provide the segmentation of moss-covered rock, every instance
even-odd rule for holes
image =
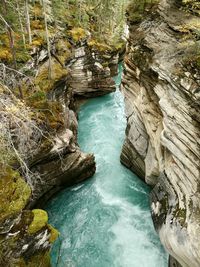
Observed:
[[[59,234],[59,232],[53,227],[49,224],[48,223],[48,227],[51,233],[51,235],[49,239],[50,244],[51,243],[55,243],[53,242],[58,238]]]
[[[4,234],[0,234],[0,266],[18,267],[25,266],[38,266],[38,262],[41,267],[45,267],[50,266],[50,262],[49,251],[53,242],[57,239],[58,233],[53,227],[47,224],[48,218],[47,213],[42,210],[24,210],[13,218],[7,219],[7,233]]]
[[[38,87],[43,91],[48,92],[54,89],[57,83],[59,82],[59,83],[65,80],[68,74],[68,70],[62,66],[61,65],[61,64],[54,59],[53,59],[51,63],[51,76],[49,79],[49,63],[47,62],[40,68],[37,76],[35,80],[35,82],[36,86],[40,86]]]
[[[159,2],[159,0],[140,0],[142,1],[132,0],[127,9],[127,17],[129,22],[132,23],[140,23],[145,17],[149,12],[150,11],[152,11],[152,8],[156,6]]]
[[[110,52],[112,51],[112,47],[108,45],[107,44],[94,39],[92,39],[88,41],[88,46],[93,49],[98,50],[96,51],[103,52],[110,51]]]
[[[28,230],[29,234],[33,234],[37,232],[47,225],[48,220],[48,216],[46,211],[39,209],[36,209],[32,210],[32,212],[34,216],[33,215],[33,220],[29,226]]]
[[[7,217],[9,217],[21,211],[26,205],[31,195],[31,190],[29,186],[16,170],[15,172],[11,167],[8,167],[1,172],[0,187],[0,220],[2,221]]]

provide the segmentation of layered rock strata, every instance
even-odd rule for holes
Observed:
[[[42,146],[40,150],[32,157],[30,165],[33,173],[38,173],[39,178],[34,180],[34,203],[45,194],[46,196],[50,196],[51,189],[53,194],[63,186],[70,186],[92,176],[95,171],[95,167],[94,156],[85,154],[80,151],[77,141],[77,134],[78,122],[75,108],[74,101],[78,97],[84,98],[93,97],[106,94],[115,91],[115,85],[112,78],[114,74],[116,74],[118,63],[118,57],[117,53],[101,53],[89,47],[86,42],[82,42],[78,47],[74,47],[71,53],[73,58],[64,66],[68,71],[65,77],[60,80],[48,93],[48,97],[50,101],[57,100],[62,108],[62,115],[64,119],[64,124],[59,130],[50,144],[47,141],[47,146]],[[41,63],[40,70],[45,63]]]
[[[121,157],[121,161],[154,188],[151,195],[152,218],[162,243],[171,256],[169,266],[200,267],[200,243],[198,235],[200,231],[200,193],[199,189],[200,173],[200,119],[199,115],[200,101],[200,78],[198,40],[197,35],[199,18],[192,8],[186,12],[186,7],[182,6],[181,1],[169,0],[162,0],[159,5],[144,10],[145,15],[141,21],[129,21],[129,27],[130,33],[125,60],[125,67],[122,84],[122,90],[125,97],[127,120],[126,138]]]
[[[72,78],[71,82],[71,86],[75,95],[81,97],[92,97],[97,96],[104,95],[110,92],[115,91],[115,82],[110,78],[117,74],[118,59],[118,55],[116,53],[104,54],[100,53],[96,50],[94,50],[87,46],[83,44],[83,45],[76,49],[75,48],[74,58],[70,66]]]

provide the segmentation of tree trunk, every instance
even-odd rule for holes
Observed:
[[[24,28],[22,22],[20,11],[20,9],[19,5],[18,0],[15,1],[16,3],[18,15],[18,18],[21,30],[22,37],[24,46],[25,49],[26,47],[26,40],[24,32]]]
[[[44,0],[42,0],[43,9],[44,19],[45,25],[46,39],[47,43],[47,47],[49,62],[49,69],[48,78],[51,79],[52,77],[52,71],[51,60],[52,62],[51,57],[51,50],[49,38],[48,28],[47,21],[46,11],[45,4]]]
[[[11,27],[3,17],[2,18],[3,22],[4,21],[7,31],[8,38],[9,40],[9,44],[11,51],[13,60],[13,64],[15,69],[17,68],[16,55],[16,53],[14,45],[14,41],[13,32]],[[7,10],[7,5],[5,0],[3,0],[4,10],[5,15],[4,13],[5,17],[6,16]]]
[[[25,0],[25,10],[26,20],[27,26],[26,24],[27,28],[27,31],[29,40],[29,44],[33,43],[32,42],[31,28],[30,25],[30,18],[29,11],[28,0]]]
[[[10,26],[7,27],[7,28],[9,40],[9,42],[12,53],[14,67],[16,70],[17,66],[16,57],[16,53],[14,45],[14,39],[12,30]]]

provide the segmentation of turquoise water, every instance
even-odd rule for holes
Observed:
[[[79,113],[79,133],[78,138],[81,149],[86,152],[94,152],[97,164],[97,171],[93,178],[83,183],[62,191],[48,203],[47,208],[49,215],[50,223],[56,227],[61,233],[60,237],[55,244],[52,250],[52,263],[54,267],[167,267],[167,257],[161,246],[157,236],[153,228],[149,207],[149,199],[148,201],[149,188],[132,173],[120,164],[120,154],[125,134],[126,121],[124,113],[124,106],[122,94],[117,90],[116,92],[103,97],[96,98],[89,101],[83,105]],[[121,74],[119,74],[115,79],[117,85],[119,85],[121,80]],[[120,66],[120,73],[122,70],[122,66]]]

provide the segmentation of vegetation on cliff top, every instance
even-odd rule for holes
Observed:
[[[73,48],[83,41],[87,43],[89,48],[94,49],[104,53],[116,50],[121,49],[122,45],[121,39],[124,25],[124,13],[126,0],[99,1],[63,0],[56,1],[52,0],[21,1],[13,0],[3,0],[0,9],[0,76],[2,96],[2,108],[5,113],[1,115],[5,120],[13,122],[17,118],[18,125],[13,124],[12,128],[25,128],[31,125],[42,126],[48,134],[50,131],[57,132],[64,122],[61,108],[56,100],[49,97],[48,96],[55,88],[66,82],[69,72],[66,66],[68,60],[70,61],[73,57]],[[2,123],[2,128],[6,131],[2,131],[1,138],[1,142],[3,149],[0,157],[5,164],[6,161],[8,166],[12,166],[11,162],[23,160],[20,152],[16,158],[17,147],[13,141],[13,137],[9,132],[9,127],[5,128],[4,123]],[[9,97],[14,100],[7,104],[4,100],[9,101]],[[20,107],[24,112],[24,117],[20,112]],[[38,66],[41,58],[42,66]],[[31,109],[29,110],[23,107],[27,106]],[[42,50],[45,55],[40,55]],[[16,101],[19,97],[22,101]],[[21,132],[19,136],[24,136]]]
[[[16,95],[24,100],[26,104],[35,110],[35,118],[38,118],[42,123],[46,120],[47,129],[56,131],[62,126],[63,122],[60,109],[56,101],[52,101],[47,97],[48,93],[63,81],[67,80],[68,72],[66,65],[73,57],[73,48],[83,42],[87,42],[89,48],[105,53],[119,50],[123,47],[124,43],[122,36],[124,28],[125,4],[127,0],[98,1],[84,0],[61,0],[57,1],[51,0],[21,1],[11,0],[7,1],[3,0],[0,9],[0,64],[0,77],[4,82],[12,77],[15,69],[20,71],[22,75],[14,75],[14,85],[12,90]],[[47,61],[42,68],[38,67],[38,61],[42,50],[47,52],[43,59]],[[8,66],[13,68],[13,74],[10,68],[8,70]],[[10,84],[6,83],[10,88]]]
[[[189,68],[195,70],[199,72],[200,68],[200,24],[199,20],[200,12],[200,4],[199,0],[174,0],[174,8],[178,8],[184,12],[187,16],[183,23],[181,25],[177,26],[177,30],[181,33],[181,38],[179,39],[180,45],[180,49],[184,49],[182,56],[181,61],[185,67],[185,68]],[[156,14],[156,10],[161,0],[142,0],[140,1],[134,0],[129,3],[127,10],[127,18],[130,25],[136,25],[140,23],[148,17],[148,15]],[[141,55],[136,55],[138,56],[137,60],[141,59]]]
[[[73,1],[65,0],[53,1],[47,0],[39,1],[21,1],[11,0],[7,1],[3,0],[0,9],[0,24],[1,28],[0,33],[0,59],[1,61],[19,68],[22,64],[31,58],[32,50],[42,46],[47,48],[49,54],[52,42],[61,32],[68,39],[75,43],[79,42],[85,38],[89,31],[92,39],[109,45],[114,46],[120,42],[121,36],[123,31],[124,23],[125,4],[128,0],[96,1],[98,0],[90,1],[91,0],[83,1],[79,0]]]
[[[89,49],[90,48],[104,53],[122,49],[123,43],[121,39],[124,28],[125,4],[127,0],[98,1],[84,0],[61,0],[57,1],[51,0],[22,1],[10,0],[7,1],[3,0],[0,9],[0,77],[2,85],[8,87],[14,95],[23,100],[26,105],[30,107],[33,113],[34,120],[38,125],[42,125],[47,131],[58,131],[63,124],[62,110],[56,100],[51,100],[48,96],[50,92],[62,83],[64,84],[68,76],[69,72],[66,66],[68,60],[70,61],[73,57],[73,47],[79,44],[83,41],[87,41]],[[41,56],[40,51],[44,51],[43,62],[45,62],[42,67],[38,67],[38,57]],[[6,156],[9,157],[14,153],[8,151],[4,151]],[[2,137],[3,143],[6,144],[6,138]]]

